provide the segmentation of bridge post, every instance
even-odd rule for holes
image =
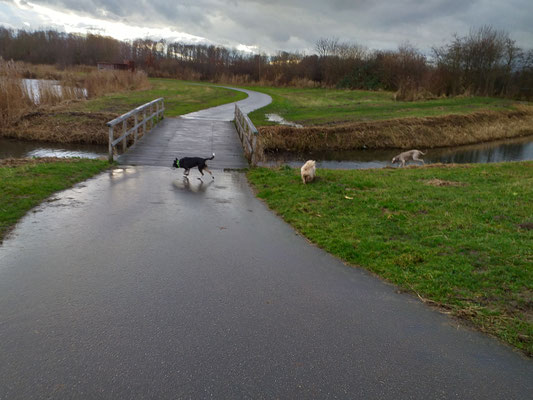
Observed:
[[[108,151],[108,158],[109,162],[113,163],[113,147],[112,143],[114,138],[113,137],[113,126],[110,126],[109,129]]]
[[[147,109],[143,110],[143,138],[146,134],[146,110]]]
[[[135,114],[134,119],[135,127],[134,140],[134,144],[136,144],[138,139],[138,116],[139,115]]]
[[[127,148],[127,138],[124,138],[126,139],[122,140],[122,149],[123,153],[125,153]],[[127,122],[125,119],[123,122],[123,134],[125,137],[127,130]]]

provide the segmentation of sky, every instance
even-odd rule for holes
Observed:
[[[450,42],[454,34],[465,37],[471,29],[476,30],[485,25],[504,31],[523,49],[533,49],[533,0],[262,0],[28,0],[0,0],[0,25],[10,28],[32,30],[48,28],[66,32],[93,33],[109,36],[122,40],[131,40],[139,38],[220,45],[258,53],[274,54],[279,50],[312,54],[317,40],[321,38],[336,38],[341,42],[356,44],[374,50],[395,50],[401,45],[410,44],[424,53]]]

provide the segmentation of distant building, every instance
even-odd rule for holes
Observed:
[[[135,70],[135,65],[134,61],[127,61],[123,63],[98,62],[97,64],[97,68],[99,71],[102,70],[129,70],[132,72],[136,71]]]

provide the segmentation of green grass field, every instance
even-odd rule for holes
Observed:
[[[448,98],[410,102],[394,101],[392,92],[309,88],[303,89],[293,88],[249,87],[247,88],[268,94],[274,99],[271,104],[250,114],[252,121],[256,126],[275,125],[275,123],[267,121],[265,114],[274,113],[279,115],[287,120],[305,125],[314,125],[355,121],[387,119],[409,117],[421,117],[451,114],[461,114],[484,110],[512,109],[513,102],[505,99],[478,97],[466,97]]]
[[[70,159],[56,162],[39,163],[31,162],[16,166],[0,165],[0,244],[10,228],[32,208],[36,206],[55,192],[66,189],[79,182],[87,179],[108,168],[110,164],[106,161],[82,159]]]
[[[195,84],[188,82],[171,79],[150,78],[149,80],[152,86],[150,90],[131,91],[112,94],[75,104],[73,111],[92,112],[113,112],[118,114],[122,114],[138,106],[160,97],[164,97],[165,101],[165,115],[168,117],[173,117],[207,108],[240,100],[248,96],[244,93],[218,87],[208,86]]]
[[[462,166],[367,170],[317,170],[318,180],[303,186],[298,170],[286,167],[277,170],[261,168],[249,171],[248,177],[262,199],[276,212],[314,243],[351,264],[367,269],[407,291],[415,293],[427,302],[469,321],[479,329],[496,336],[533,356],[533,201],[533,162],[468,165]]]

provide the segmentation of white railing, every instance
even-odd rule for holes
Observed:
[[[142,105],[106,123],[109,128],[109,140],[108,145],[109,161],[113,162],[114,147],[122,141],[122,152],[124,153],[127,149],[127,137],[133,133],[134,135],[134,144],[137,142],[139,129],[142,125],[142,130],[143,136],[147,131],[147,122],[150,125],[148,131],[152,129],[160,120],[164,118],[164,98],[159,98]],[[121,136],[115,139],[114,136],[114,127],[122,122],[122,132]],[[128,121],[130,118],[134,118],[133,125],[132,127],[128,129]],[[139,114],[142,113],[142,119],[139,123]]]
[[[256,165],[259,154],[257,154],[257,140],[258,132],[256,128],[253,124],[250,119],[246,114],[241,111],[237,104],[235,104],[235,123],[244,152],[244,154],[248,161],[252,165]]]

